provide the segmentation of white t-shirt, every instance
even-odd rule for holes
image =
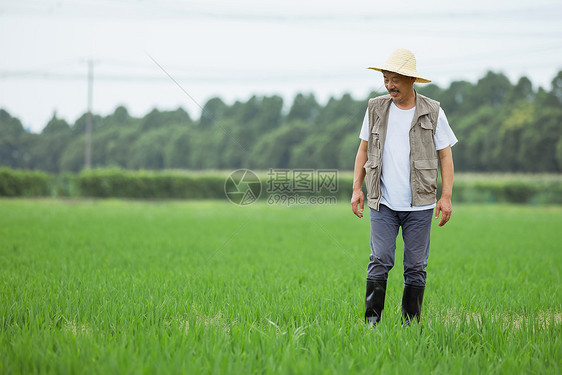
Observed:
[[[389,112],[387,132],[382,157],[381,187],[382,193],[381,203],[395,211],[416,211],[434,208],[435,204],[424,206],[411,206],[412,195],[410,185],[410,149],[409,132],[416,107],[406,110],[401,110],[392,102]],[[439,108],[439,112],[436,129],[434,136],[436,150],[440,150],[459,142],[449,125],[443,109]],[[367,108],[361,129],[360,138],[365,141],[369,141],[369,116]]]

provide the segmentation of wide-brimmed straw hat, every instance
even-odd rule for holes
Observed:
[[[416,78],[415,82],[422,83],[429,83],[431,80],[424,78],[417,72],[416,65],[416,60],[414,55],[411,51],[401,48],[394,51],[389,57],[383,65],[371,67],[367,68],[379,71],[388,71],[397,73],[402,75]]]

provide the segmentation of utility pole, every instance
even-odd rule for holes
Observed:
[[[93,89],[93,62],[91,58],[88,62],[88,88],[87,105],[86,128],[85,151],[85,169],[90,169],[92,162],[92,111]]]

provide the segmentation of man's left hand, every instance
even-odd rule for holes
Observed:
[[[451,200],[446,198],[442,197],[437,203],[435,211],[435,219],[438,219],[440,213],[442,213],[441,219],[438,225],[440,226],[440,227],[444,225],[450,220],[452,212],[452,207]]]

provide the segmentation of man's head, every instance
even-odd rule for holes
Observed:
[[[414,92],[413,85],[416,80],[416,78],[389,71],[382,70],[382,75],[383,73],[385,87],[391,96],[393,101],[398,104],[403,102],[407,100],[413,96]]]

